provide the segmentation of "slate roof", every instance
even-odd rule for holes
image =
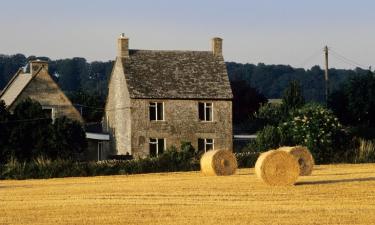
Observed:
[[[123,61],[124,70],[131,99],[132,98],[175,99],[232,99],[232,93],[226,68],[223,57],[214,56],[211,51],[162,51],[140,50],[129,50],[129,58],[124,58]]]

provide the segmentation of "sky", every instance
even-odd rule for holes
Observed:
[[[122,32],[129,38],[129,44],[132,49],[181,50],[210,50],[210,38],[217,36],[223,38],[223,50],[225,60],[243,63],[287,64],[296,67],[308,68],[314,65],[324,66],[323,49],[326,44],[330,50],[330,67],[347,68],[375,66],[375,6],[375,1],[371,0],[208,0],[68,0],[61,1],[44,0],[0,0],[0,54],[11,54],[22,53],[26,55],[47,56],[54,59],[77,57],[84,57],[89,61],[99,60],[103,61],[115,59],[116,53],[116,40]]]

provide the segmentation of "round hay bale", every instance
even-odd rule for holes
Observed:
[[[204,175],[214,175],[223,176],[232,175],[235,173],[238,166],[237,161],[235,156],[231,151],[225,150],[210,150],[212,151],[208,151],[202,156],[200,161],[201,171]]]
[[[300,175],[303,176],[308,176],[312,174],[312,172],[314,164],[314,159],[312,155],[309,150],[305,147],[301,146],[289,147],[285,146],[287,147],[282,147],[277,150],[280,150],[285,151],[293,155],[297,160],[299,164],[300,170]]]
[[[258,177],[266,183],[266,184],[274,186],[280,186],[293,185],[296,181],[298,177],[300,172],[298,163],[294,156],[284,151],[272,150],[261,154],[257,160],[255,167],[255,171]]]

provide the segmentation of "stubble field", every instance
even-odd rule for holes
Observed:
[[[297,185],[288,187],[268,187],[255,177],[253,169],[240,169],[236,175],[228,177],[206,177],[197,172],[100,177],[51,179],[46,180],[0,181],[0,224],[122,224],[267,224],[367,224],[375,224],[375,164],[364,164],[362,165],[331,165],[317,166],[312,176],[299,178]]]

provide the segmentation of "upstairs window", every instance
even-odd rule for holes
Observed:
[[[149,145],[149,151],[150,157],[156,157],[164,152],[165,148],[165,139],[162,139],[150,138]]]
[[[150,102],[149,105],[149,111],[150,121],[163,121],[164,119],[164,103],[162,102]]]
[[[198,151],[205,152],[206,152],[210,150],[214,150],[214,139],[198,139]]]
[[[202,121],[213,121],[213,103],[204,102],[200,102],[199,105],[199,120]]]
[[[42,107],[43,113],[45,118],[51,119],[53,122],[55,118],[54,117],[54,109],[51,107]]]

